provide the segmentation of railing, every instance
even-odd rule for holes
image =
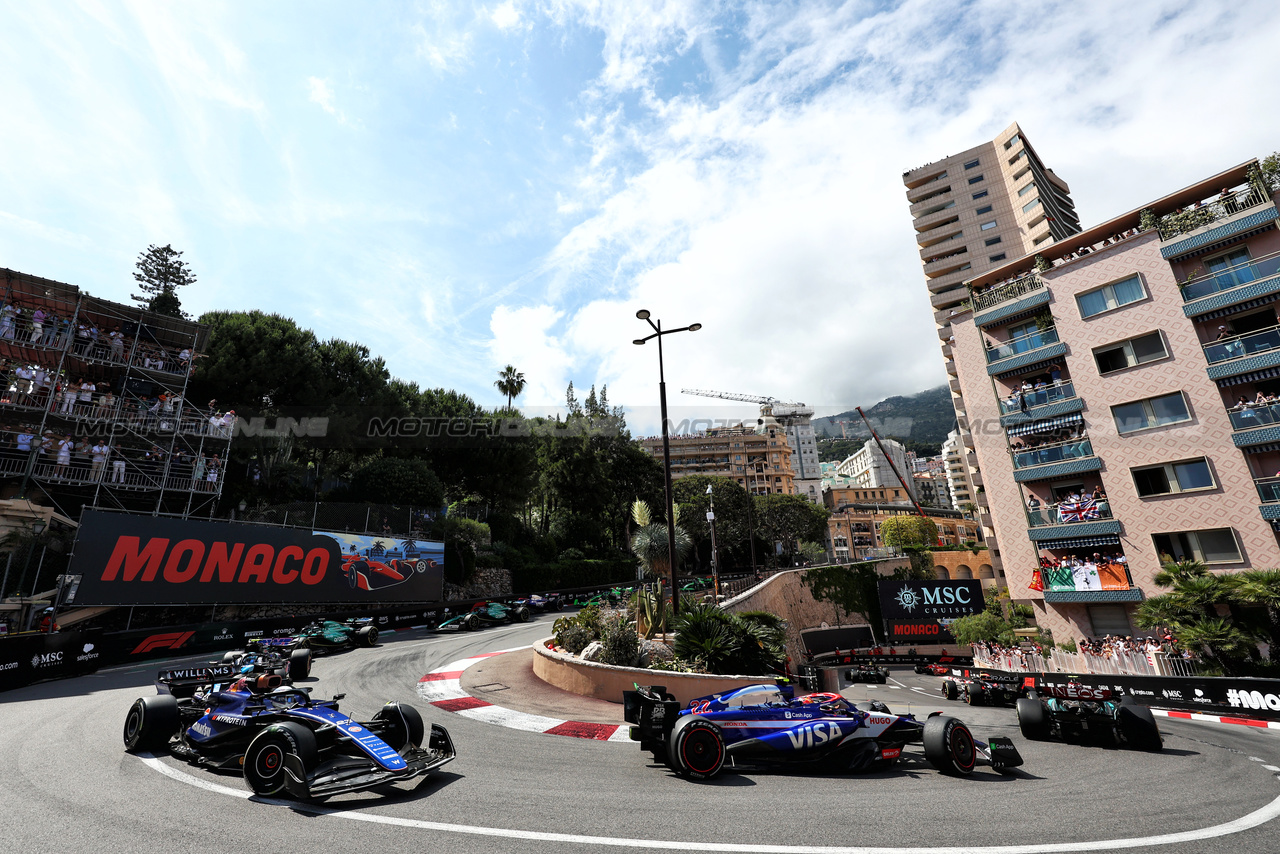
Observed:
[[[1221,219],[1229,217],[1248,209],[1271,202],[1271,194],[1260,187],[1254,186],[1232,192],[1197,207],[1169,214],[1161,218],[1157,226],[1161,240],[1168,240],[1181,234],[1185,234]]]
[[[1179,284],[1182,297],[1186,302],[1276,275],[1280,270],[1280,252],[1230,267],[1208,272],[1193,273],[1188,282]]]
[[[987,363],[992,363],[1059,342],[1058,332],[1054,327],[1046,330],[1025,334],[1009,341],[987,349]]]
[[[1274,326],[1228,339],[1217,341],[1204,345],[1203,350],[1208,363],[1213,364],[1246,357],[1258,353],[1280,348],[1280,326]]]
[[[1084,438],[1030,449],[1013,451],[1014,468],[1018,469],[1094,456],[1090,440]]]
[[[1263,503],[1275,503],[1280,502],[1280,477],[1272,477],[1268,478],[1255,478],[1254,482],[1260,498]]]
[[[59,465],[55,462],[39,461],[32,467],[32,474],[35,478],[47,481],[57,481],[68,484],[88,485],[103,483],[111,487],[127,487],[149,490],[169,490],[214,491],[217,481],[221,479],[221,471],[215,471],[215,481],[208,480],[208,470],[187,462],[171,465],[166,478],[162,466],[138,460],[115,457],[95,467],[90,461],[79,458],[65,465]],[[6,451],[0,454],[0,477],[19,477],[25,472],[28,464],[28,454],[24,452]]]
[[[1080,674],[1193,677],[1200,674],[1195,662],[1167,652],[1138,653],[1118,652],[1106,657],[1083,653],[1071,653],[1056,649],[1051,650],[1048,656],[1018,650],[1010,651],[986,651],[974,648],[974,668],[1030,673],[1057,673]]]
[[[1096,521],[1113,518],[1107,499],[1090,499],[1081,501],[1042,505],[1028,508],[1028,527],[1036,527]]]
[[[1229,418],[1234,430],[1245,430],[1273,424],[1280,424],[1280,404],[1259,404],[1247,403],[1228,411]]]
[[[1030,273],[1006,284],[996,286],[973,295],[973,305],[976,312],[1007,301],[1012,300],[1043,289],[1045,285],[1044,281],[1035,273]]]
[[[1058,383],[1039,388],[1016,390],[1009,399],[1000,399],[1001,414],[1009,414],[1017,412],[1025,412],[1034,408],[1077,397],[1071,381],[1059,381]]]

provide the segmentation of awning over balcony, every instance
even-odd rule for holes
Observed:
[[[1256,454],[1280,450],[1280,442],[1272,442],[1262,444],[1244,447],[1240,449],[1247,454]]]
[[[1087,537],[1065,538],[1041,541],[1035,544],[1041,549],[1063,549],[1086,548],[1105,546],[1115,546],[1121,544],[1118,535],[1111,534],[1098,536]]]
[[[1280,377],[1280,367],[1273,367],[1247,373],[1224,378],[1217,381],[1218,387],[1223,388],[1246,383]]]
[[[1230,306],[1194,316],[1197,321],[1205,321],[1235,314],[1254,308],[1272,304],[1276,299],[1274,295],[1269,295],[1236,303]]]
[[[1007,432],[1010,437],[1019,436],[1036,433],[1048,432],[1062,428],[1083,424],[1083,419],[1081,413],[1073,413],[1068,415],[1037,421],[1027,424],[1010,427]]]

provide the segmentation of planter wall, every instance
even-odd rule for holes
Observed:
[[[595,662],[587,662],[549,648],[546,644],[554,642],[550,637],[534,643],[533,667],[535,675],[551,685],[580,695],[621,704],[624,690],[633,690],[634,684],[646,685],[661,684],[682,704],[687,704],[692,699],[745,686],[773,682],[773,676],[728,676],[689,674],[607,665]]]

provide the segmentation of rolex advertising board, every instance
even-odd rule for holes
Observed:
[[[879,595],[887,642],[891,644],[912,643],[955,643],[948,627],[953,619],[982,612],[985,608],[980,580],[945,580],[929,581],[884,579],[879,581]]]

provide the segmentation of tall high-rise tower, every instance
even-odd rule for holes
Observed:
[[[998,558],[985,496],[978,488],[984,484],[973,451],[974,445],[952,351],[951,315],[971,296],[963,283],[986,271],[1082,231],[1067,184],[1047,168],[1015,122],[990,141],[902,174],[927,284],[930,292],[957,419],[960,456],[966,488],[952,491],[974,497],[993,557]]]

